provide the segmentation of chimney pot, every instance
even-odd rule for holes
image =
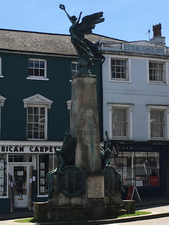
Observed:
[[[160,22],[158,25],[153,25],[153,37],[160,36],[161,36],[161,31],[162,27]]]

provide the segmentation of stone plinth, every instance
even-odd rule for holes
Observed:
[[[93,199],[93,198],[95,199],[104,198],[105,194],[104,181],[104,175],[102,174],[98,174],[100,175],[88,175],[87,180],[87,198],[89,199]]]
[[[88,173],[94,174],[100,173],[101,169],[100,150],[99,126],[98,113],[97,99],[96,84],[96,76],[86,76],[78,75],[72,79],[72,91],[71,110],[70,133],[72,136],[77,138],[77,142],[75,158],[75,165],[80,168],[84,170]]]
[[[102,174],[95,174],[91,175],[87,175],[87,185],[86,189],[87,193],[87,203],[88,215],[88,219],[100,219],[105,217],[106,208],[104,200],[105,194],[104,179],[104,175]]]
[[[77,207],[69,206],[61,206],[59,207],[48,204],[42,203],[34,203],[34,219],[35,219],[39,222],[49,221],[53,221],[52,222],[60,220],[61,221],[67,221],[82,220],[87,218],[87,212],[85,208],[76,206]]]

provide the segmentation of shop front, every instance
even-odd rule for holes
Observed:
[[[163,197],[167,196],[167,192],[169,192],[169,182],[167,185],[167,175],[166,158],[169,157],[168,143],[148,142],[116,142],[112,141],[112,152],[110,160],[110,164],[116,168],[121,175],[123,182],[123,186],[126,192],[122,197],[125,199],[129,186],[137,187],[141,199],[159,197]],[[118,152],[118,157],[116,153],[116,152]]]
[[[57,167],[57,158],[55,155],[55,150],[62,145],[62,142],[40,142],[36,141],[32,142],[12,141],[1,141],[0,146],[0,213],[11,212],[21,208],[26,208],[30,210],[33,208],[33,201],[46,201],[47,199],[46,188],[45,184],[46,174],[50,171]]]

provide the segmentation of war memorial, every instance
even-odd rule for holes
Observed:
[[[97,75],[91,75],[90,68],[92,65],[92,52],[90,47],[89,49],[88,41],[84,37],[85,34],[90,34],[95,27],[95,25],[104,21],[103,13],[101,12],[86,16],[80,21],[82,13],[80,13],[79,18],[69,15],[66,10],[64,5],[60,5],[60,9],[64,11],[73,25],[70,27],[71,41],[76,50],[78,57],[78,67],[79,69],[77,75],[72,78],[71,114],[70,123],[70,133],[65,133],[62,149],[56,149],[56,154],[58,158],[58,168],[52,171],[47,174],[48,192],[49,200],[46,202],[34,202],[34,217],[37,221],[50,220],[48,221],[65,220],[73,220],[98,219],[105,218],[108,214],[121,211],[122,205],[121,194],[122,188],[122,184],[120,176],[118,173],[109,163],[110,151],[109,140],[108,138],[106,149],[100,148],[99,131],[99,125],[97,101],[97,93],[96,89]]]

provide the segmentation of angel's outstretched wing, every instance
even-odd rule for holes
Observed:
[[[96,24],[100,23],[104,21],[104,18],[102,18],[103,16],[103,12],[97,12],[99,13],[95,13],[91,15],[86,16],[83,18],[81,23],[79,23],[76,31],[77,33],[90,34],[92,33],[92,29],[94,29]]]

